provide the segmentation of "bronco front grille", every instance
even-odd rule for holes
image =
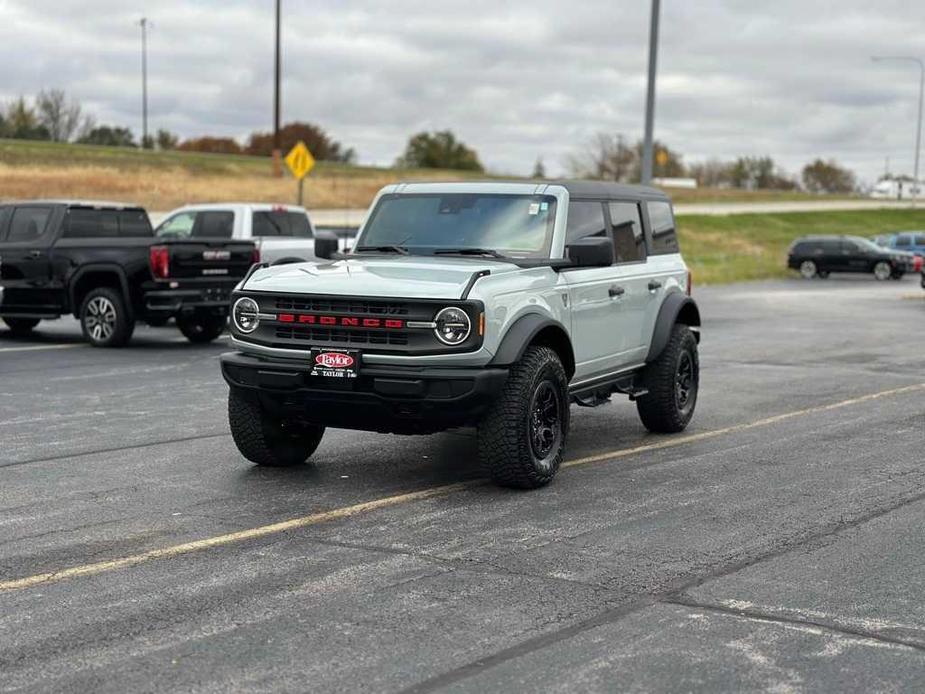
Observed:
[[[408,333],[404,331],[387,330],[365,330],[316,327],[277,327],[275,334],[277,339],[292,340],[299,340],[314,343],[334,343],[364,345],[399,346],[407,346],[409,341]]]
[[[299,311],[344,314],[363,314],[373,316],[392,316],[407,315],[409,311],[407,304],[403,303],[384,301],[374,301],[351,299],[337,299],[307,296],[296,298],[277,298],[275,304],[277,310],[286,311]]]

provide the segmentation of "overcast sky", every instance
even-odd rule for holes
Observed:
[[[527,175],[538,155],[544,157],[549,175],[565,172],[565,159],[598,131],[621,132],[634,141],[642,135],[648,31],[648,3],[643,0],[579,0],[383,2],[283,0],[283,119],[316,121],[345,146],[354,146],[362,163],[391,164],[413,131],[450,128],[477,150],[491,171]],[[712,157],[768,154],[793,173],[812,157],[835,158],[871,181],[881,173],[887,156],[894,172],[912,172],[919,69],[913,64],[873,64],[870,55],[925,55],[925,4],[896,0],[663,0],[655,135],[692,162]],[[0,101],[58,86],[79,99],[99,122],[127,125],[140,134],[140,30],[136,21],[144,14],[153,22],[149,43],[150,129],[166,128],[186,137],[209,133],[242,138],[253,130],[272,127],[273,0],[0,0]]]

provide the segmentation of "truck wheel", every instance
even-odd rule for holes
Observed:
[[[219,337],[225,328],[227,323],[227,318],[223,316],[194,316],[192,317],[181,317],[177,318],[177,326],[181,333],[192,343],[207,343],[212,341]]]
[[[85,297],[80,312],[80,319],[83,335],[92,346],[101,347],[117,347],[125,345],[130,339],[135,327],[134,319],[130,318],[124,301],[119,292],[107,287],[92,289]]]
[[[642,382],[648,393],[637,398],[636,403],[641,421],[649,431],[661,433],[673,433],[682,431],[688,424],[694,412],[699,388],[699,359],[696,340],[688,325],[674,324],[668,344],[657,359],[646,367],[642,375]]]
[[[537,488],[550,482],[561,464],[569,426],[568,379],[558,356],[552,349],[545,347],[530,347],[519,362],[513,366],[502,392],[483,418],[478,429],[478,445],[480,462],[494,482],[502,486],[524,489]]]
[[[245,458],[258,465],[269,466],[292,466],[304,463],[316,450],[322,439],[325,428],[281,419],[264,410],[256,394],[232,387],[229,392],[228,407],[229,423],[233,439],[238,449]]]
[[[22,318],[4,317],[3,320],[9,328],[13,335],[20,337],[29,335],[32,331],[39,323],[41,319]]]

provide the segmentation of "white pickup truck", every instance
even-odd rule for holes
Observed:
[[[315,238],[327,237],[329,241],[336,240],[338,249],[345,250],[345,240],[329,232],[316,232],[305,209],[297,206],[262,203],[216,203],[183,206],[168,213],[156,228],[157,236],[163,238],[189,238],[206,237],[254,241],[259,251],[261,261],[271,264],[280,264],[316,260]]]

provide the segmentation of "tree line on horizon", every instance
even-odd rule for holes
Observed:
[[[0,137],[33,140],[194,152],[270,156],[273,149],[273,132],[253,131],[242,144],[232,137],[207,135],[183,140],[163,128],[139,143],[130,128],[111,125],[99,125],[78,101],[68,98],[62,89],[41,90],[32,102],[21,96],[0,110]],[[685,166],[683,154],[656,140],[653,173],[656,178],[694,178],[699,186],[742,189],[801,190],[816,193],[847,193],[857,190],[857,180],[854,173],[831,159],[816,158],[804,166],[798,177],[787,174],[770,156],[744,156],[725,161],[714,158]],[[600,132],[593,136],[583,148],[566,158],[566,167],[572,177],[630,183],[641,180],[643,140],[629,143],[623,135]],[[395,160],[394,167],[404,169],[427,168],[476,172],[485,172],[477,152],[458,139],[451,130],[415,133],[409,139],[402,155]],[[303,140],[317,160],[356,164],[357,152],[330,137],[319,125],[305,122],[291,122],[280,128],[280,146],[284,152]],[[531,178],[546,178],[545,166],[541,156],[536,162]]]

